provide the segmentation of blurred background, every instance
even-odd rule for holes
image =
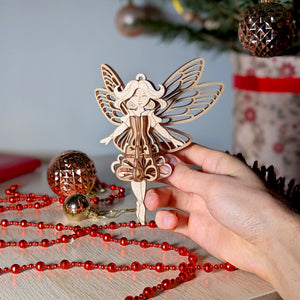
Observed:
[[[222,81],[225,85],[225,90],[218,102],[209,112],[195,121],[177,127],[190,134],[195,142],[220,150],[232,150],[232,69],[228,53],[218,53],[212,50],[201,49],[198,45],[179,39],[166,43],[156,36],[149,34],[142,34],[136,37],[126,37],[117,30],[116,17],[118,11],[128,3],[122,0],[90,0],[86,1],[76,0],[0,0],[0,34],[1,38],[0,59],[0,152],[7,152],[33,155],[43,158],[50,158],[65,150],[80,150],[91,156],[118,152],[112,143],[107,146],[100,144],[99,140],[109,135],[115,128],[102,114],[94,97],[95,88],[104,87],[100,70],[100,64],[107,64],[114,68],[125,83],[135,78],[137,73],[144,73],[155,85],[163,83],[167,77],[179,67],[190,60],[199,57],[205,58],[206,65],[201,81]],[[148,1],[151,5],[159,4],[159,9],[176,18],[180,18],[171,1]],[[135,5],[143,4],[147,1],[136,0]]]

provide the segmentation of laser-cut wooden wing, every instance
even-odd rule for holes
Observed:
[[[197,58],[187,63],[174,72],[162,85],[166,88],[166,92],[164,99],[167,103],[167,107],[163,110],[158,112],[157,115],[162,118],[163,125],[173,125],[191,121],[196,119],[209,110],[216,102],[222,93],[224,87],[223,83],[218,82],[198,83],[201,77],[204,69],[205,61],[201,58]]]
[[[95,95],[99,106],[101,110],[106,117],[112,124],[120,126],[121,122],[120,118],[127,112],[123,112],[121,107],[116,107],[115,103],[116,101],[114,90],[117,87],[123,89],[124,85],[122,81],[116,72],[112,68],[107,65],[101,65],[101,69],[103,80],[106,88],[99,88],[95,90]]]
[[[183,142],[183,145],[179,147],[175,147],[163,137],[154,135],[162,150],[169,152],[177,151],[191,143],[192,139],[189,135],[178,130],[169,128],[168,126],[193,121],[205,113],[216,103],[223,91],[224,85],[220,82],[198,83],[201,77],[204,69],[204,59],[200,58],[197,58],[185,64],[173,73],[169,77],[162,85],[166,88],[166,92],[163,98],[167,103],[166,107],[157,111],[156,115],[161,118],[161,125],[165,127],[170,133]]]

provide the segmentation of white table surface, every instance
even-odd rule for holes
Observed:
[[[178,275],[178,271],[167,271],[160,273],[148,270],[137,272],[133,271],[110,273],[105,270],[97,270],[87,271],[83,268],[76,268],[65,270],[60,269],[38,272],[34,269],[16,274],[9,273],[0,275],[0,299],[32,299],[80,300],[97,299],[123,299],[128,295],[139,295],[146,286],[156,285],[166,278],[173,278]],[[131,245],[124,247],[114,243],[105,243],[102,239],[86,236],[67,244],[57,244],[49,248],[33,247],[22,249],[15,247],[7,247],[0,250],[0,268],[9,267],[16,262],[20,265],[43,261],[47,264],[59,263],[63,258],[72,261],[82,261],[91,260],[96,263],[105,264],[114,262],[118,265],[129,265],[135,260],[145,263],[154,264],[160,261],[166,264],[177,264],[184,260],[172,251],[164,252],[155,248],[142,249],[138,246]],[[239,270],[232,272],[221,270],[209,273],[199,270],[193,279],[177,286],[158,295],[153,299],[222,299],[226,300],[259,299],[269,300],[274,299],[281,299],[270,284],[252,274]],[[202,264],[206,262],[221,263],[218,259],[213,257],[187,237],[173,232],[156,229],[141,228],[134,230],[124,228],[114,231],[106,231],[118,236],[125,236],[131,239],[145,239],[152,243],[166,241],[179,247],[184,246],[199,256],[198,263]],[[74,221],[68,220],[64,214],[60,204],[56,203],[40,210],[25,210],[21,212],[12,211],[1,214],[1,219],[5,218],[12,221],[19,221],[23,219],[34,222],[43,221],[47,223],[56,224],[60,222],[66,225],[74,225]],[[20,192],[42,194],[55,195],[49,188],[46,177],[47,163],[33,172],[5,182],[0,184],[0,195],[2,199],[5,195],[5,189],[16,182],[20,183]],[[128,183],[118,181],[110,171],[110,163],[116,158],[111,156],[93,157],[99,179],[104,182],[121,186],[126,189],[126,197],[117,201],[108,209],[115,209],[135,207],[135,200]],[[53,230],[43,231],[33,228],[23,229],[11,226],[4,229],[0,224],[0,239],[7,241],[18,241],[22,239],[30,241],[39,241],[43,238],[55,239],[57,232]],[[127,213],[112,221],[119,222],[128,222],[136,219],[135,214]],[[93,224],[95,220],[87,220],[78,223],[81,227]],[[147,221],[154,219],[154,213],[147,212]],[[111,220],[97,220],[96,224],[108,224]]]

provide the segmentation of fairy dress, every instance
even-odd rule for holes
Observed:
[[[149,115],[135,116],[129,116],[129,128],[126,134],[127,141],[124,149],[124,153],[118,156],[118,160],[113,163],[112,168],[114,171],[117,178],[124,181],[133,181],[137,182],[146,181],[153,181],[167,176],[169,174],[162,174],[159,169],[163,166],[167,166],[171,171],[171,167],[166,163],[164,158],[159,152],[159,148],[150,132],[153,130]],[[156,121],[160,118],[155,117]]]

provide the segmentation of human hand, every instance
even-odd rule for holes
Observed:
[[[220,259],[228,261],[237,267],[254,273],[265,279],[271,281],[275,286],[275,280],[270,273],[270,269],[274,268],[273,261],[276,255],[270,259],[270,247],[278,240],[286,238],[286,232],[281,233],[277,226],[283,220],[289,218],[289,213],[275,199],[257,175],[245,164],[229,154],[205,148],[196,144],[192,145],[178,152],[174,155],[166,155],[166,161],[173,166],[173,172],[167,179],[170,185],[149,190],[146,195],[145,204],[149,210],[167,207],[180,210],[186,213],[172,210],[159,210],[156,215],[156,224],[163,229],[170,229],[188,236],[213,255]],[[202,168],[202,172],[188,165],[192,164]]]

